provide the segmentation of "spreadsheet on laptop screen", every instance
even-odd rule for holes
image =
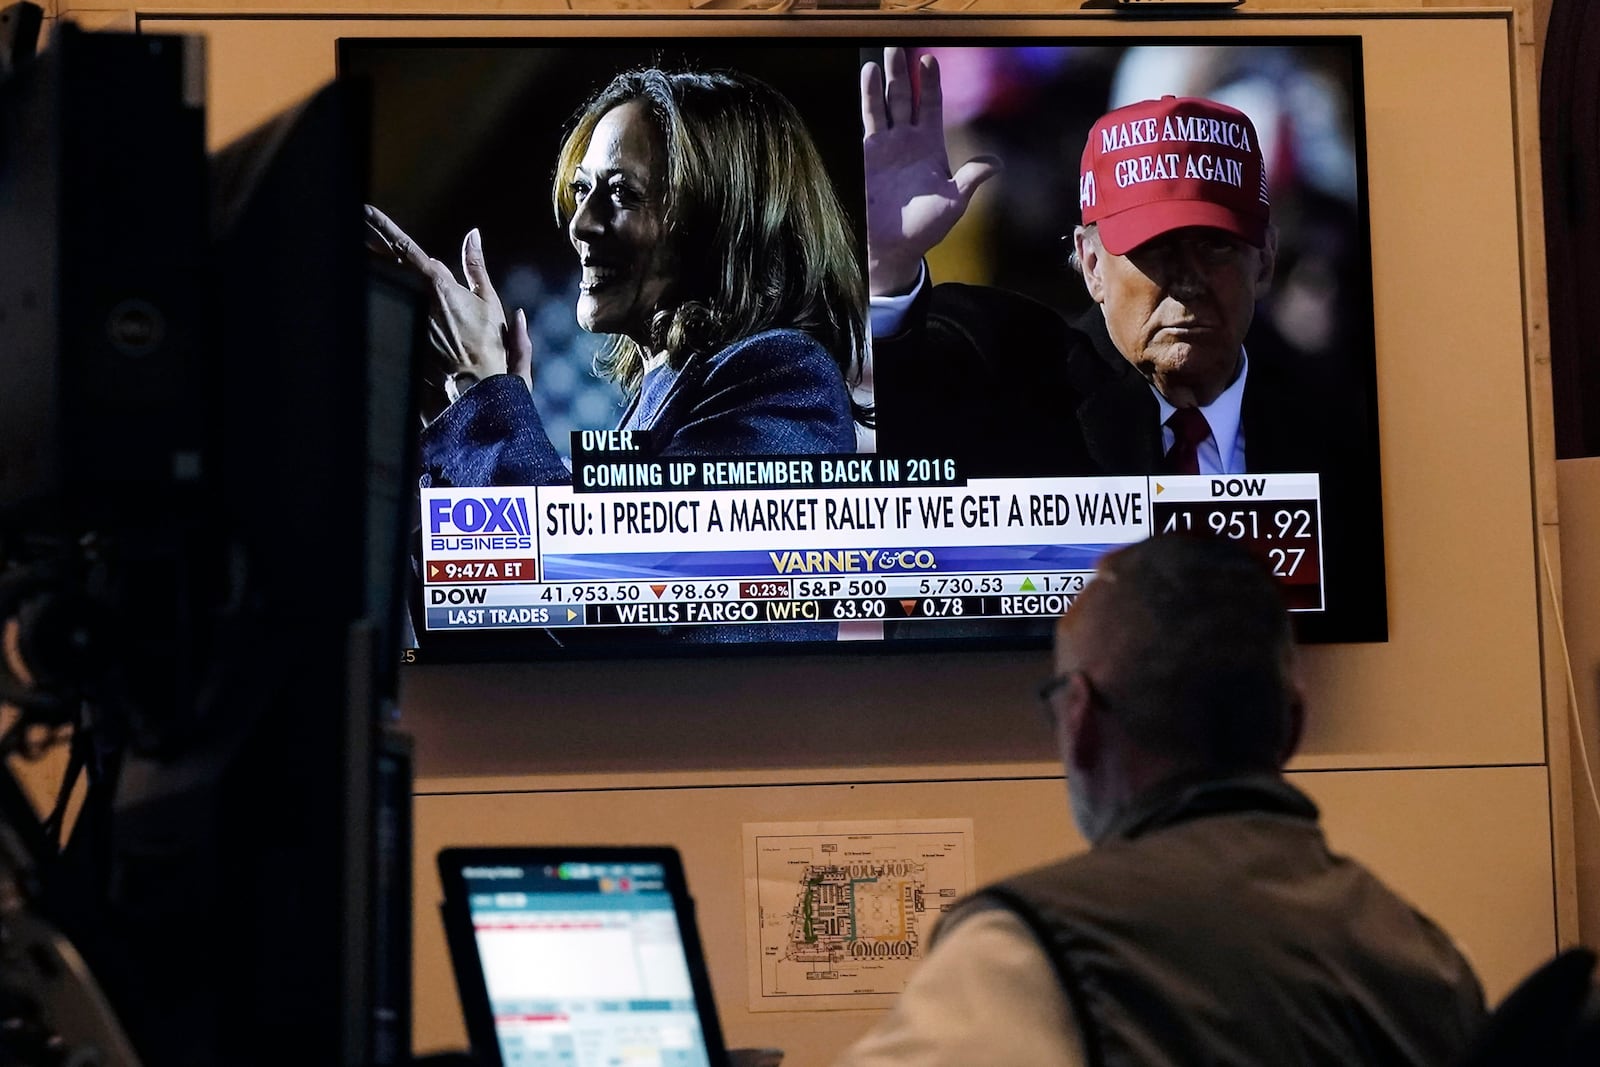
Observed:
[[[504,1067],[711,1067],[675,904],[660,864],[568,862],[542,865],[466,867],[463,874],[472,926]]]

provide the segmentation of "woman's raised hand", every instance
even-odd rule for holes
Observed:
[[[427,280],[433,292],[433,306],[430,313],[430,338],[446,373],[453,379],[459,392],[485,377],[508,372],[510,340],[505,311],[493,287],[484,262],[480,235],[476,227],[467,234],[461,251],[463,286],[444,263],[427,255],[395,222],[370,204],[365,209],[368,248],[414,270]],[[531,378],[531,344],[527,338],[525,320],[519,314],[521,375],[525,381]]]

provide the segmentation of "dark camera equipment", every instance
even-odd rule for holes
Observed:
[[[409,1061],[410,755],[394,727],[412,376],[425,306],[414,284],[369,262],[361,239],[369,104],[360,86],[337,82],[235,144],[208,156],[204,138],[204,56],[198,39],[84,32],[63,23],[37,58],[17,55],[28,15],[10,10],[0,82],[0,566],[0,702],[8,706],[0,750],[8,758],[59,734],[71,740],[58,806],[41,821],[9,772],[0,776],[0,1012],[8,1063],[389,1065]],[[69,836],[62,834],[73,788],[83,797]]]

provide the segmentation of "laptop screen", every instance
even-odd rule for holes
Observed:
[[[475,965],[501,1062],[511,1067],[721,1067],[720,1035],[706,1033],[716,1028],[691,911],[676,853],[661,849],[569,850],[456,850],[441,854],[441,873],[445,875],[447,923],[453,909],[470,923],[470,937],[453,936],[454,950],[474,958],[457,962],[458,979]],[[463,997],[469,1015],[486,1007]],[[469,1022],[476,1049],[483,1027]]]

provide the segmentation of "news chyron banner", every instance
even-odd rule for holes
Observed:
[[[1323,608],[1319,486],[1316,474],[961,480],[952,461],[860,456],[664,460],[598,475],[603,469],[580,463],[574,486],[422,490],[425,627],[429,630],[510,629],[528,627],[665,627],[787,622],[856,622],[1056,616],[1066,610],[1103,553],[1162,531],[1208,532],[1247,543],[1283,582],[1293,609]]]

